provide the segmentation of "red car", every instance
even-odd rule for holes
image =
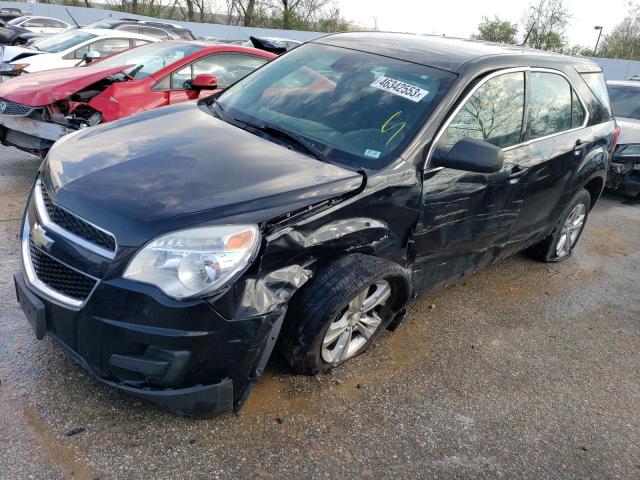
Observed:
[[[198,98],[202,90],[223,89],[277,56],[266,51],[234,45],[213,45],[202,42],[167,41],[142,46],[111,56],[83,67],[58,69],[24,75],[0,84],[0,141],[5,145],[10,145],[38,155],[44,155],[56,140],[72,131],[110,121],[155,108]]]

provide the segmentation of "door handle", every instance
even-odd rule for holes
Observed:
[[[579,139],[577,139],[574,146],[574,153],[577,155],[579,155],[584,147],[585,143],[583,140]]]
[[[521,177],[526,173],[528,169],[524,168],[519,165],[514,165],[509,172],[508,177],[510,179],[517,179]]]

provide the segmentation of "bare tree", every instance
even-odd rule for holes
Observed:
[[[565,33],[568,22],[571,16],[564,4],[564,0],[537,0],[537,3],[531,5],[525,13],[521,22],[525,36],[523,42],[527,46],[544,50],[561,51],[565,48],[567,42]]]

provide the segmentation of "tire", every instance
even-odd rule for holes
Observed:
[[[581,236],[582,232],[587,221],[591,205],[591,197],[589,193],[586,189],[582,189],[576,193],[560,216],[558,221],[551,234],[539,243],[529,248],[527,252],[530,256],[543,262],[557,262],[562,261],[569,257]],[[573,226],[573,230],[567,230],[568,217],[578,214],[573,217],[573,221],[569,223]],[[577,226],[577,222],[580,216],[582,216],[581,223]],[[565,243],[569,240],[569,244]]]
[[[408,298],[409,286],[406,273],[399,265],[366,255],[352,254],[338,259],[324,268],[292,298],[278,343],[279,348],[293,369],[299,373],[310,374],[322,373],[367,350],[374,340],[386,327],[400,310]],[[364,306],[371,305],[383,297],[388,285],[388,297],[368,313],[355,308],[361,298]],[[351,335],[341,352],[339,346],[343,343],[349,328]],[[346,322],[347,326],[342,333],[337,334]],[[326,343],[335,334],[335,342]]]

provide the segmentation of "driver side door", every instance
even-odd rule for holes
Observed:
[[[523,197],[521,181],[524,171],[520,166],[526,150],[518,145],[522,141],[525,113],[525,74],[521,70],[490,75],[477,84],[445,123],[435,139],[427,160],[427,167],[424,173],[421,216],[414,233],[414,251],[415,255],[414,282],[415,288],[423,292],[435,291],[487,265],[499,257],[509,241],[512,228],[518,218]],[[504,156],[501,170],[490,173],[481,173],[438,166],[438,158],[444,158],[457,142],[468,137],[486,142],[501,148]]]

